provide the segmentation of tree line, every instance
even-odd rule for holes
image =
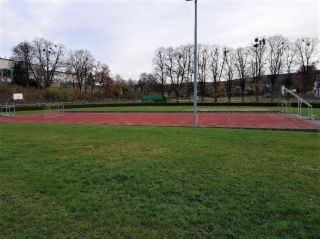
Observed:
[[[87,92],[90,88],[91,94],[95,86],[99,87],[98,91],[100,96],[102,90],[109,92],[111,96],[114,92],[116,87],[114,81],[111,77],[110,67],[106,64],[95,60],[95,59],[91,52],[85,49],[72,50],[67,51],[64,45],[60,44],[56,44],[48,40],[41,38],[37,38],[30,42],[24,41],[16,45],[12,50],[12,55],[11,59],[15,61],[14,71],[15,73],[15,83],[27,86],[34,86],[46,89],[52,85],[56,77],[62,74],[62,78],[69,77],[68,81],[73,81],[73,87],[80,92],[82,91]]]
[[[89,50],[84,49],[68,50],[61,44],[57,44],[42,38],[37,38],[30,42],[25,41],[18,44],[12,49],[12,59],[16,62],[15,66],[16,82],[26,86],[35,86],[39,88],[48,88],[53,84],[55,77],[64,72],[72,78],[72,87],[78,91],[92,94],[95,89],[95,94],[112,97],[135,98],[145,94],[160,94],[174,97],[178,102],[180,98],[191,98],[193,90],[193,45],[185,45],[174,48],[170,47],[157,49],[152,61],[153,69],[152,73],[141,73],[139,79],[123,79],[119,74],[112,77],[110,68],[107,64],[97,61]],[[285,79],[281,79],[281,84],[291,87],[293,83],[293,75],[298,72],[302,75],[299,80],[297,89],[301,93],[305,95],[312,85],[312,74],[319,62],[319,40],[315,38],[301,38],[291,41],[281,35],[277,35],[264,38],[256,37],[249,46],[236,48],[224,47],[213,45],[198,45],[198,87],[199,97],[203,100],[207,97],[212,97],[216,102],[223,93],[230,100],[234,94],[235,88],[239,89],[242,100],[244,102],[250,83],[250,88],[257,101],[267,87],[272,102],[275,96],[276,87],[282,74],[286,75]],[[267,75],[267,81],[262,80]]]
[[[300,38],[290,42],[287,38],[280,35],[276,35],[265,38],[256,38],[250,46],[233,49],[229,47],[222,47],[211,45],[198,45],[198,70],[199,96],[203,99],[207,96],[212,96],[216,102],[221,92],[221,86],[230,101],[231,96],[232,96],[236,81],[241,92],[242,101],[244,101],[248,80],[253,81],[255,98],[257,102],[264,84],[268,86],[271,99],[273,101],[275,94],[275,86],[278,81],[281,74],[286,74],[287,78],[282,83],[289,87],[292,85],[292,74],[299,72],[304,76],[299,80],[299,93],[306,94],[313,82],[310,83],[312,72],[316,67],[319,62],[319,40],[316,38]],[[175,48],[159,48],[156,52],[153,59],[153,81],[157,82],[162,95],[166,94],[167,90],[166,87],[170,86],[177,100],[181,97],[182,92],[184,92],[184,96],[188,97],[192,91],[193,64],[193,45],[185,45]],[[263,82],[262,78],[268,74],[268,82]],[[207,87],[209,83],[212,87]],[[207,91],[211,88],[211,92]]]

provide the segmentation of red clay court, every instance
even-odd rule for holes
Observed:
[[[41,114],[33,115],[27,115],[11,117],[4,117],[0,118],[0,122],[4,123],[42,123],[65,124],[91,124],[114,125],[159,126],[175,126],[192,127],[193,123],[193,113],[187,113],[118,113],[86,113],[81,112],[77,113],[65,113],[58,115],[45,115]],[[230,128],[260,129],[281,130],[314,131],[320,132],[320,125],[308,120],[306,120],[297,116],[279,113],[252,113],[248,112],[244,113],[213,113],[198,113],[198,127]]]

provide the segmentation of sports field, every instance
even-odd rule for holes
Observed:
[[[1,123],[0,131],[0,237],[5,238],[317,238],[320,234],[320,168],[319,164],[320,134],[316,133],[222,129],[201,129],[166,127],[143,127],[84,125],[27,124],[9,124]]]

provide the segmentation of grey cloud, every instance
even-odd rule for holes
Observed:
[[[18,1],[0,0],[0,56],[9,56],[11,48],[20,41],[31,40],[36,37],[44,37],[65,44],[68,49],[84,48],[90,50],[97,59],[111,65],[112,73],[119,73],[126,77],[137,77],[142,71],[151,71],[152,67],[151,63],[154,52],[160,46],[176,46],[193,42],[193,4],[184,0],[69,0]],[[226,45],[233,47],[248,45],[256,35],[263,35],[282,34],[291,38],[303,36],[319,36],[319,1],[315,0],[227,0],[199,0],[199,43]]]

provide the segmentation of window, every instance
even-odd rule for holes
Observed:
[[[2,76],[6,78],[11,78],[12,76],[12,71],[8,69],[3,69],[2,71],[3,75]]]

